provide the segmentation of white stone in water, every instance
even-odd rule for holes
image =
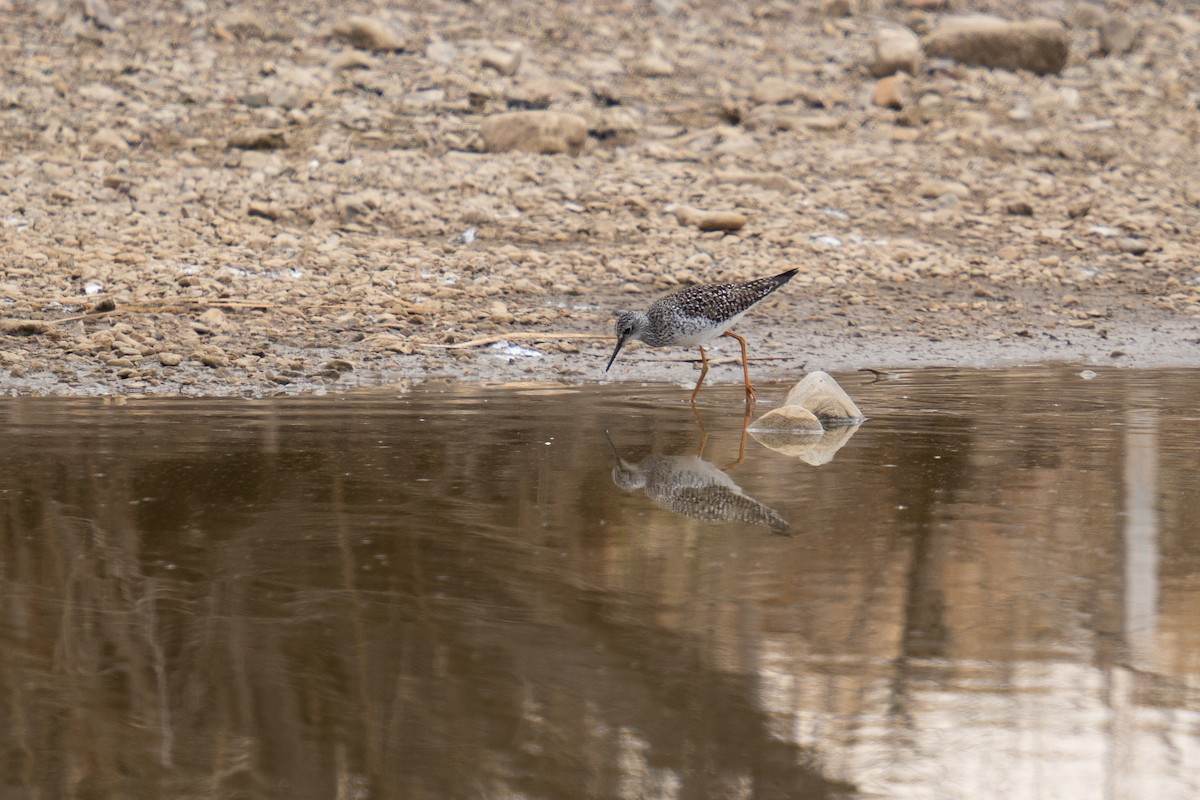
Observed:
[[[851,398],[833,377],[822,371],[817,371],[809,374],[792,388],[784,400],[784,406],[799,406],[813,413],[826,426],[833,424],[848,424],[861,422],[866,418]]]

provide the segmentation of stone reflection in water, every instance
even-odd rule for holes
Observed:
[[[787,534],[790,525],[776,510],[746,495],[739,485],[722,469],[698,455],[649,455],[636,462],[625,460],[608,432],[604,431],[616,462],[612,472],[613,483],[625,490],[643,489],[647,496],[669,511],[699,520],[735,522],[766,527],[777,533]]]

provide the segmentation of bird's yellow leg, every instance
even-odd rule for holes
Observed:
[[[690,399],[690,402],[694,405],[698,393],[708,371],[709,367],[704,349],[702,346],[699,347],[702,359],[702,363],[700,375]]]
[[[743,369],[747,403],[753,403],[755,399],[755,392],[751,384],[748,368],[748,363],[747,344],[745,339],[738,334],[731,331],[725,331],[722,335],[736,339],[740,343],[742,355],[742,363]]]

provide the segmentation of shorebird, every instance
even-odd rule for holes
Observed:
[[[688,287],[665,296],[656,301],[645,311],[622,311],[615,324],[616,346],[605,371],[609,369],[623,346],[629,341],[641,340],[651,347],[680,346],[699,346],[702,361],[700,375],[690,399],[693,404],[709,368],[704,345],[720,336],[728,336],[740,342],[747,403],[753,403],[755,396],[748,370],[747,344],[744,338],[730,330],[748,311],[790,280],[799,270],[793,269],[775,276],[737,284],[711,284]]]

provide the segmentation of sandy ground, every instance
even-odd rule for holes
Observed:
[[[0,393],[174,393],[208,395],[317,391],[434,378],[473,381],[694,381],[696,352],[631,347],[605,375],[615,313],[684,284],[751,279],[797,266],[799,275],[742,323],[758,380],[792,380],[805,370],[1062,362],[1140,366],[1200,364],[1200,112],[1200,16],[1190,4],[980,3],[924,12],[902,3],[858,2],[847,16],[830,16],[839,3],[605,2],[571,4],[438,2],[366,4],[0,0],[0,46],[7,71],[0,93]],[[1059,74],[995,70],[925,57],[893,109],[874,105],[873,37],[886,26],[925,32],[963,10],[1056,19],[1067,32],[1071,55]],[[500,113],[546,109],[580,119],[587,136],[560,153],[493,152],[480,130]],[[738,213],[745,223],[735,232],[698,230],[677,208]],[[740,381],[733,340],[722,340],[710,381]],[[1109,24],[1135,32],[1129,49],[1103,55],[1099,30]]]

